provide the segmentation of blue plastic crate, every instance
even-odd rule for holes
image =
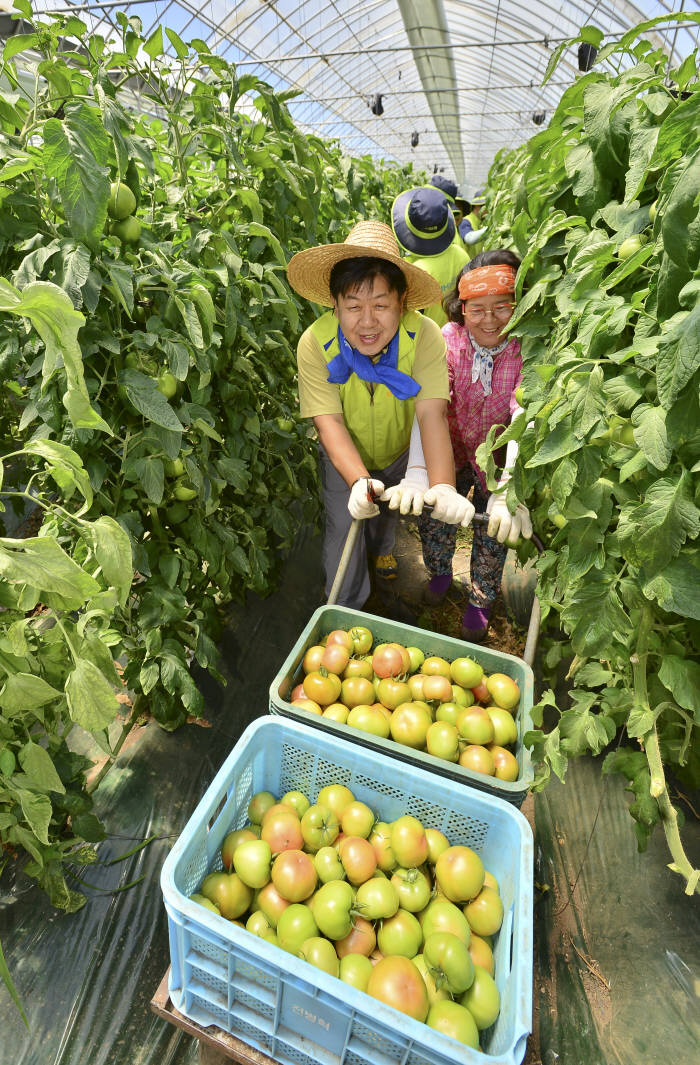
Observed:
[[[171,967],[168,989],[175,1008],[202,1026],[216,1025],[285,1065],[517,1065],[524,1057],[532,1010],[532,910],[533,836],[528,822],[515,807],[495,798],[282,717],[268,716],[248,726],[205,794],[162,867],[161,883],[169,924]],[[221,868],[220,848],[226,833],[247,823],[247,806],[254,793],[267,789],[278,796],[297,788],[313,799],[324,785],[342,782],[387,822],[407,812],[445,833],[451,843],[471,846],[499,881],[505,916],[494,946],[497,984],[501,994],[501,1012],[494,1026],[482,1034],[483,1053],[463,1046],[209,911],[189,899],[208,871]]]
[[[523,742],[524,735],[534,728],[531,713],[534,697],[534,675],[530,666],[515,656],[384,618],[345,607],[325,605],[318,608],[311,617],[270,686],[270,709],[273,714],[280,714],[333,733],[338,737],[411,763],[503,799],[520,807],[535,777],[530,752]],[[425,752],[414,750],[389,738],[385,739],[318,715],[289,702],[291,690],[304,679],[302,664],[305,651],[335,628],[348,629],[354,625],[364,625],[372,631],[375,643],[393,641],[418,647],[428,655],[433,654],[452,660],[460,656],[468,656],[479,662],[488,673],[501,672],[511,677],[519,685],[521,696],[515,717],[518,733],[513,749],[518,765],[518,778],[514,781],[501,780],[435,757]]]

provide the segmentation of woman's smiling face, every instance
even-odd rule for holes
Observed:
[[[382,351],[390,342],[397,332],[404,309],[404,298],[391,288],[383,276],[377,275],[373,279],[351,291],[337,297],[333,305],[343,334],[352,347],[364,355],[373,356]]]
[[[511,296],[501,294],[469,298],[461,304],[465,321],[475,341],[482,347],[489,348],[497,346],[503,338],[503,330],[512,316],[514,307]]]

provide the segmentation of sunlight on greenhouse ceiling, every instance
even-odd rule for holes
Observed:
[[[140,18],[146,37],[159,25],[175,30],[184,41],[199,37],[228,60],[268,81],[277,90],[296,89],[300,94],[288,105],[298,126],[340,143],[345,153],[409,163],[428,173],[439,171],[474,191],[483,186],[496,151],[524,143],[551,115],[563,91],[581,73],[577,46],[567,48],[551,79],[541,85],[553,49],[588,25],[598,28],[606,39],[616,38],[648,18],[663,18],[645,37],[672,57],[672,68],[699,46],[700,20],[698,0],[570,0],[473,0],[242,0],[234,3],[223,0],[132,0],[128,4],[104,0],[66,5],[65,0],[34,0],[34,11],[63,11],[79,15],[95,33],[118,38],[117,11]],[[662,17],[682,11],[690,20],[684,23],[668,22]]]

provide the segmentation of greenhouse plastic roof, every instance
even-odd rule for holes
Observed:
[[[201,38],[223,56],[268,81],[277,90],[296,88],[300,94],[289,106],[297,125],[340,143],[346,153],[411,163],[431,174],[438,170],[474,191],[483,186],[495,153],[502,147],[515,147],[527,140],[551,114],[564,90],[579,74],[576,46],[567,49],[551,80],[541,85],[553,49],[587,25],[595,26],[610,40],[645,20],[674,12],[699,13],[700,0],[571,0],[337,0],[176,0],[116,2],[109,0],[68,4],[63,0],[34,0],[35,11],[65,11],[80,15],[93,30],[110,37],[118,10],[141,19],[146,36],[159,25],[175,30],[184,41]],[[662,23],[645,36],[673,57],[674,65],[697,48],[700,26],[696,21],[683,24]]]

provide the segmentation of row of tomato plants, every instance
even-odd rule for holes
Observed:
[[[700,661],[700,555],[699,408],[700,359],[700,86],[695,53],[673,69],[666,54],[640,36],[658,24],[653,20],[606,44],[596,28],[584,27],[580,40],[598,49],[596,65],[566,90],[547,128],[518,149],[498,154],[490,174],[492,231],[523,256],[512,328],[521,341],[524,361],[523,413],[506,432],[496,429],[480,453],[495,485],[492,448],[512,438],[520,440],[520,459],[509,488],[510,499],[528,502],[536,528],[549,531],[548,548],[537,561],[544,628],[558,637],[546,656],[552,670],[566,658],[570,688],[565,705],[549,689],[532,715],[538,727],[524,738],[539,762],[535,787],[544,787],[552,772],[564,780],[569,758],[605,752],[601,772],[622,774],[633,797],[629,807],[641,851],[656,825],[663,824],[675,870],[690,895],[698,889],[698,872],[686,855],[682,840],[682,806],[673,792],[700,784]],[[551,74],[568,42],[555,52],[546,77]],[[677,20],[698,22],[698,15],[681,15]]]
[[[139,19],[117,15],[121,39],[114,43],[89,33],[79,18],[57,15],[35,20],[28,2],[18,0],[26,31],[9,38],[2,54],[0,108],[0,378],[1,502],[15,522],[33,506],[43,519],[37,535],[0,537],[0,869],[18,857],[58,907],[72,912],[86,900],[70,883],[70,866],[93,862],[104,828],[92,811],[90,761],[71,750],[70,732],[76,725],[90,732],[110,762],[143,708],[168,730],[203,712],[202,698],[189,670],[192,661],[218,676],[216,644],[228,602],[273,588],[284,555],[301,525],[318,519],[315,444],[297,415],[295,341],[312,312],[287,286],[284,267],[296,249],[343,235],[359,217],[386,216],[393,197],[411,180],[410,170],[342,156],[339,148],[295,128],[283,94],[214,55],[201,39],[185,43],[169,29],[143,39]],[[134,697],[132,711],[120,732],[117,695],[125,687]]]

